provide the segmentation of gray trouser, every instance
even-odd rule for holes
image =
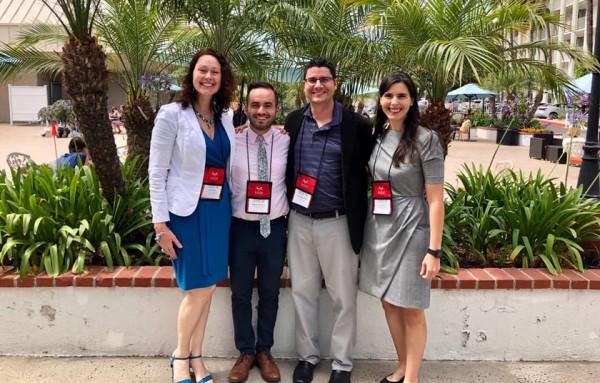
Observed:
[[[296,314],[296,331],[295,335],[296,349],[300,359],[315,364],[320,361],[320,352],[318,340],[319,328],[319,299],[321,287],[321,275],[323,275],[327,289],[332,301],[334,323],[332,331],[330,355],[332,359],[332,369],[348,371],[352,370],[352,358],[356,340],[357,320],[356,312],[358,256],[352,251],[348,230],[346,216],[331,219],[315,220],[291,210],[289,215],[288,232],[288,252],[292,291]]]

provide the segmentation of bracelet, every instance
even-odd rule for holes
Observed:
[[[158,243],[160,243],[160,240],[162,236],[163,235],[171,230],[168,229],[166,230],[165,230],[161,232],[156,234],[155,237],[155,241]]]

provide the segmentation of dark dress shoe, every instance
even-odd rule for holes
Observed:
[[[350,379],[351,373],[351,371],[332,370],[331,375],[329,381],[329,383],[351,383]]]
[[[280,373],[278,366],[275,362],[270,352],[259,352],[256,357],[256,363],[261,371],[261,375],[264,380],[268,382],[279,382],[281,378]]]
[[[381,381],[380,383],[403,383],[404,381],[404,376],[399,380],[398,381],[394,381],[388,380],[388,377],[392,375],[389,375],[385,377]]]
[[[296,366],[293,373],[293,383],[311,383],[313,379],[313,372],[316,366],[316,365],[306,361],[299,361]]]
[[[241,354],[232,368],[228,377],[229,382],[234,383],[241,383],[247,380],[249,375],[249,371],[253,368],[255,361],[256,356],[253,354]]]

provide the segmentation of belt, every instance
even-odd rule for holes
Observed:
[[[345,209],[339,209],[326,212],[308,213],[301,212],[295,209],[294,209],[296,212],[307,217],[318,220],[324,219],[335,218],[345,215]]]

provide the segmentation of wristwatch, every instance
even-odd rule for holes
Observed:
[[[441,258],[443,253],[441,249],[437,250],[436,250],[429,248],[427,249],[427,253],[432,255],[439,259]]]

